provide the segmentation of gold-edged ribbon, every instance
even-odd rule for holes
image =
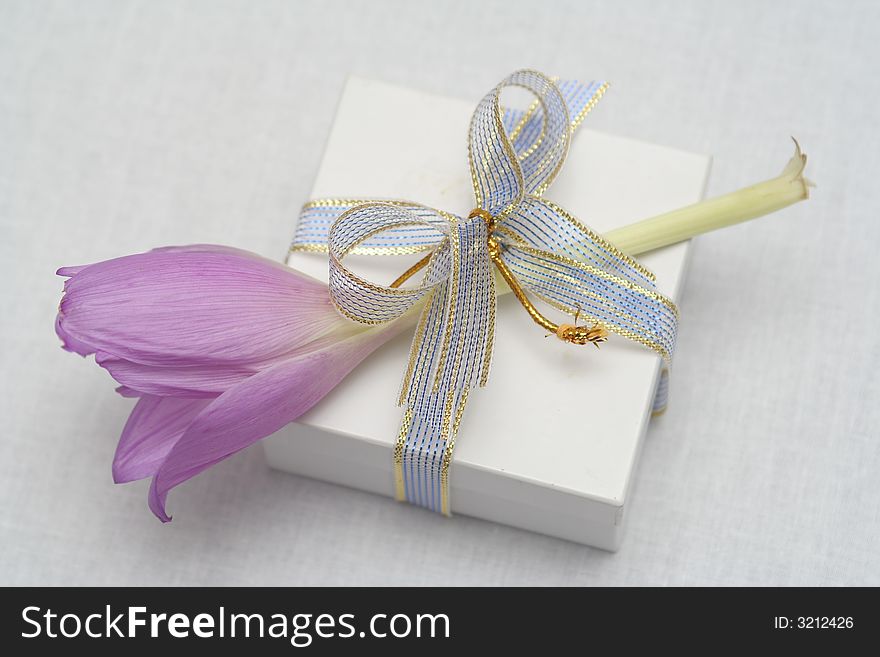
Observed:
[[[482,99],[471,118],[468,153],[476,207],[465,217],[404,200],[321,199],[305,204],[291,250],[329,253],[331,298],[342,315],[360,323],[377,324],[396,320],[423,303],[398,401],[405,411],[393,453],[396,498],[450,515],[449,472],[456,438],[471,388],[487,383],[492,355],[496,300],[494,266],[536,323],[566,342],[597,345],[613,332],[655,351],[668,363],[674,350],[678,313],[674,303],[656,290],[653,274],[544,196],[565,161],[572,134],[608,88],[605,82],[558,81],[533,70],[520,70],[507,77]],[[347,255],[403,255],[423,252],[425,256],[390,285],[376,284],[357,275],[344,264]],[[503,109],[499,98],[506,87],[523,87],[535,97],[530,107],[523,111]],[[531,296],[575,318],[573,323],[556,324],[538,309]],[[657,412],[665,405],[665,374],[654,406]],[[422,275],[414,285],[404,285],[415,274]]]

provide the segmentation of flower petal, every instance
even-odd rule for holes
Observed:
[[[56,271],[56,275],[64,277],[71,277],[77,274],[82,270],[90,265],[80,265],[78,266],[73,266],[61,267]]]
[[[117,387],[115,391],[121,396],[127,398],[137,398],[141,397],[143,393],[139,391],[129,388],[123,385]]]
[[[112,470],[114,482],[119,483],[132,481],[154,475],[171,449],[195,417],[210,403],[211,399],[191,399],[160,397],[147,395],[140,398],[131,413],[122,433],[114,458]]]
[[[81,341],[73,335],[69,334],[65,328],[63,323],[61,314],[59,309],[59,313],[56,317],[55,324],[55,329],[57,336],[62,340],[62,348],[66,350],[80,355],[85,357],[95,351],[94,347]]]
[[[393,323],[381,328],[374,328],[335,345],[289,359],[262,371],[218,396],[197,416],[171,450],[153,479],[150,491],[149,504],[154,513],[165,522],[171,520],[165,510],[166,496],[171,489],[209,467],[281,428],[307,411],[330,391],[357,365],[376,348],[399,331],[399,326]]]
[[[326,285],[284,265],[241,250],[221,246],[199,245],[183,247],[168,247],[86,266],[59,269],[61,275],[69,275],[55,327],[66,348],[84,355],[99,351],[121,359],[152,366],[188,366],[196,364],[267,364],[287,355],[296,347],[336,331],[351,334],[353,324],[340,316],[332,306]]]
[[[214,397],[258,372],[260,368],[253,366],[225,364],[219,365],[198,364],[189,366],[161,367],[140,364],[113,356],[100,351],[95,354],[96,363],[107,370],[114,379],[128,389],[134,392],[133,396],[148,395],[188,397]]]

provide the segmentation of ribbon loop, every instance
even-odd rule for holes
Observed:
[[[559,88],[548,78],[537,71],[521,70],[510,75],[485,96],[472,116],[469,132],[469,161],[477,206],[484,209],[501,219],[520,202],[526,193],[540,193],[548,187],[564,162],[570,142],[571,128],[568,110]],[[500,101],[502,92],[507,87],[520,87],[531,93],[536,99],[520,121],[507,130],[503,118],[504,113]]]
[[[366,324],[376,324],[394,320],[402,315],[427,295],[435,286],[448,279],[450,270],[449,236],[451,231],[448,218],[438,214],[416,214],[406,207],[377,202],[360,204],[342,213],[332,225],[328,234],[328,246],[330,265],[329,287],[331,298],[340,312],[351,319]],[[394,245],[406,244],[417,233],[418,238],[436,246],[420,285],[410,288],[390,287],[365,280],[348,269],[343,262],[344,258],[366,244],[373,244],[372,249],[395,248]]]

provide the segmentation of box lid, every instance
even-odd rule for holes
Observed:
[[[498,481],[521,482],[618,507],[625,499],[649,417],[661,359],[643,348],[615,335],[599,351],[546,338],[510,294],[499,299],[495,349],[489,386],[474,391],[460,429],[450,476],[453,512],[457,511],[455,491],[461,484],[486,495],[510,495],[516,486],[503,490]],[[312,197],[405,198],[464,215],[474,206],[466,150],[467,128],[475,102],[446,98],[354,76],[348,80],[313,189]],[[565,168],[545,195],[600,233],[701,199],[710,165],[709,157],[582,129],[576,133]],[[395,402],[408,356],[410,335],[398,337],[366,360],[335,390],[298,421],[300,425],[390,448],[397,438],[401,413]],[[648,253],[639,259],[656,273],[659,290],[675,299],[679,296],[687,261],[689,242]],[[373,281],[389,283],[412,262],[404,259],[360,258],[352,266]],[[327,256],[293,252],[288,264],[326,281]],[[489,473],[497,477],[464,476],[464,471]],[[388,495],[394,490],[389,476]]]

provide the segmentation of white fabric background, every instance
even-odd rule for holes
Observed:
[[[880,443],[880,340],[878,134],[880,7],[872,2],[475,3],[465,2],[54,2],[1,0],[0,9],[0,283],[2,287],[2,456],[0,460],[0,582],[7,584],[820,584],[880,584]],[[225,242],[281,259],[316,170],[344,78],[350,72],[476,100],[503,75],[522,65],[573,77],[605,77],[613,89],[589,120],[592,128],[715,155],[709,194],[718,194],[775,174],[790,154],[792,133],[810,154],[809,176],[819,183],[812,200],[776,216],[699,239],[682,304],[683,320],[669,412],[651,428],[640,469],[624,548],[616,555],[467,518],[450,521],[377,497],[267,470],[259,447],[238,455],[171,493],[175,522],[163,527],[146,509],[146,482],[114,487],[109,470],[115,443],[132,403],[117,396],[105,371],[59,349],[52,325],[62,283],[53,270],[167,244]]]

